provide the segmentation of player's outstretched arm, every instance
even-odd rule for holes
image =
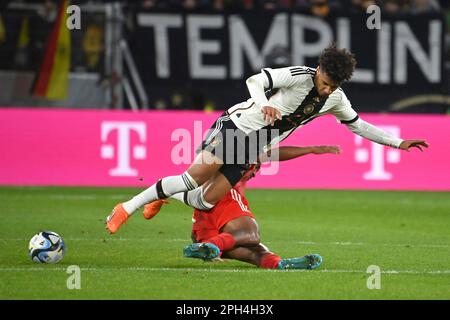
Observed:
[[[293,159],[309,154],[325,154],[329,153],[334,154],[340,154],[341,150],[339,146],[327,145],[321,146],[308,146],[304,147],[290,146],[283,146],[276,148],[271,149],[269,152],[259,157],[260,162],[275,161],[285,161]]]
[[[419,150],[423,152],[423,149],[421,148],[428,148],[429,146],[429,144],[424,140],[405,140],[400,144],[399,149],[401,149],[409,152],[409,149],[414,147],[419,149]]]
[[[341,149],[340,146],[328,145],[325,145],[321,146],[312,146],[310,147],[312,152],[310,153],[317,154],[325,154],[329,153],[334,154],[339,154],[341,153]]]
[[[423,151],[422,147],[427,149],[428,143],[424,140],[420,139],[412,140],[403,140],[359,118],[357,121],[347,124],[347,127],[354,133],[374,142],[384,145],[389,146],[407,151],[409,151],[410,148],[415,147]]]

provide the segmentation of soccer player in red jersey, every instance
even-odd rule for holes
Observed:
[[[238,260],[253,264],[261,268],[276,269],[314,269],[320,266],[323,258],[317,254],[309,254],[299,258],[283,259],[269,250],[260,240],[259,227],[255,217],[252,213],[244,193],[246,182],[253,177],[259,169],[260,163],[269,160],[268,156],[264,155],[258,164],[252,165],[237,185],[228,192],[216,205],[213,209],[206,211],[195,209],[193,217],[192,239],[194,243],[184,248],[184,257],[199,258],[206,260],[211,260],[220,257]],[[340,148],[336,146],[319,146],[315,147],[278,147],[278,162],[296,158],[308,154],[323,154],[327,153],[340,154]],[[154,211],[155,201],[145,206],[144,217],[150,220],[154,215],[148,213]],[[159,205],[164,204],[160,201]]]

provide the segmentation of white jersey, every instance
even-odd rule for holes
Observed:
[[[227,110],[231,119],[238,128],[248,134],[263,129],[278,129],[280,134],[276,137],[272,136],[271,145],[275,144],[280,142],[296,129],[318,117],[327,114],[332,114],[342,123],[351,123],[358,120],[358,115],[352,108],[350,103],[342,89],[337,89],[327,97],[320,98],[315,88],[313,80],[316,69],[303,66],[293,66],[291,67],[274,69],[268,68],[262,69],[261,73],[264,75],[264,88],[269,90],[278,89],[277,92],[270,97],[268,105],[277,108],[281,113],[283,119],[275,121],[274,127],[268,125],[264,120],[260,105],[251,98],[244,102],[235,105]]]

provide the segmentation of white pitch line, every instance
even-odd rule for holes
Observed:
[[[450,246],[450,245],[444,244],[400,244],[378,243],[373,243],[351,242],[329,242],[323,243],[319,242],[303,241],[299,241],[301,242],[296,242],[297,244],[310,245],[329,245],[352,246],[376,246],[399,247],[413,247],[436,248],[449,248]]]
[[[315,270],[278,270],[244,269],[225,269],[203,268],[148,268],[144,267],[112,268],[81,268],[81,271],[94,272],[130,271],[131,272],[202,272],[225,273],[256,273],[279,272],[297,272],[330,273],[368,273],[364,270],[327,269]],[[400,274],[411,274],[424,275],[428,274],[433,275],[445,275],[450,274],[450,270],[434,270],[430,271],[408,270],[388,270],[380,272],[384,274],[391,274],[395,275]],[[25,272],[48,271],[66,271],[66,268],[45,268],[47,267],[39,268],[34,267],[26,268],[0,268],[0,272]]]
[[[349,246],[374,246],[397,247],[410,247],[433,248],[450,248],[450,245],[444,244],[400,244],[378,243],[347,242],[322,242],[303,241],[291,242],[303,245],[326,245]],[[64,238],[65,242],[76,241],[84,241],[101,242],[105,241],[107,242],[111,241],[136,242],[153,242],[156,240],[153,238],[121,238],[112,237],[108,238]],[[164,241],[165,242],[185,242],[190,243],[191,239],[181,239],[157,239],[158,242]],[[9,241],[29,241],[29,239],[21,238],[4,238],[0,240],[0,241],[6,243]],[[284,243],[289,241],[267,241],[266,244],[271,244]]]
[[[107,241],[105,242],[112,241],[133,241],[138,242],[155,241],[155,239],[153,238],[135,238],[137,239],[129,238],[94,238],[96,239],[90,238],[63,238],[65,242],[72,241],[85,241],[100,242]],[[158,239],[158,241],[171,242],[187,242],[189,243],[193,240],[187,238],[185,239]],[[10,239],[4,238],[5,239],[0,239],[0,241],[8,242],[9,241],[29,241],[29,239],[21,238],[14,238]]]

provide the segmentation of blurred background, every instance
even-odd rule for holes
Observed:
[[[77,5],[80,9],[80,26],[70,31],[64,44],[51,34],[58,31],[58,10],[63,1],[3,1],[0,7],[0,107],[45,107],[141,110],[152,109],[162,110],[167,109],[223,110],[249,97],[244,80],[267,66],[307,65],[315,68],[319,53],[333,41],[355,53],[359,63],[354,78],[344,87],[355,109],[362,112],[405,113],[430,113],[445,114],[450,112],[450,3],[445,0],[212,0],[72,1],[66,5]],[[56,81],[59,85],[52,94],[45,90],[46,79],[56,72],[60,73]],[[381,19],[376,19],[377,10],[366,13],[371,4],[378,6]],[[65,15],[65,19],[76,18],[70,13]]]

